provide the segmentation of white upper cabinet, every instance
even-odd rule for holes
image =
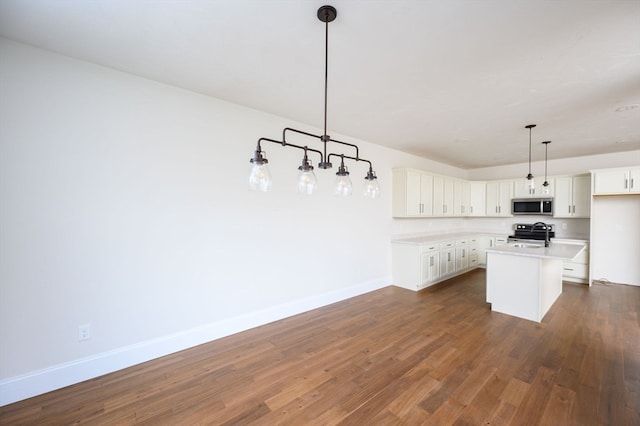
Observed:
[[[470,213],[470,186],[469,182],[456,180],[454,183],[454,195],[453,199],[454,213],[455,216],[468,216]]]
[[[532,190],[528,187],[528,183],[526,178],[519,179],[514,181],[514,198],[543,197],[554,197],[554,188],[553,179],[548,177],[546,181],[550,184],[547,187],[543,186],[544,181],[544,177],[534,177],[534,190]]]
[[[453,179],[440,176],[433,176],[433,216],[454,216],[454,183]]]
[[[619,194],[640,193],[640,167],[634,168],[610,169],[593,171],[593,195],[610,195]]]
[[[495,181],[486,183],[486,216],[511,216],[511,200],[513,197],[513,181]]]
[[[469,216],[486,216],[486,182],[470,182],[469,185],[470,199]]]
[[[570,176],[566,177],[555,177],[554,217],[577,218],[588,218],[590,215],[590,206],[591,188],[589,176]]]
[[[392,210],[393,217],[410,217],[431,216],[433,207],[432,202],[433,180],[433,176],[429,174],[415,170],[409,169],[393,169]]]

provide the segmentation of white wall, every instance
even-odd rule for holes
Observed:
[[[317,171],[321,189],[310,199],[293,192],[301,151],[265,144],[274,180],[273,192],[264,194],[247,191],[249,160],[260,136],[278,139],[286,125],[317,133],[317,129],[285,119],[9,41],[0,38],[0,236],[0,405],[117,369],[237,331],[390,284],[391,168],[406,165],[461,176],[462,170],[345,137],[333,136],[360,144],[362,156],[373,161],[383,194],[377,201],[358,196],[367,164],[349,164],[357,195],[343,200],[330,194],[336,171]],[[91,323],[92,339],[77,342],[77,326]]]
[[[594,196],[592,202],[590,270],[591,270],[591,279],[640,286],[640,195],[624,195],[622,196]]]
[[[593,169],[609,168],[631,166],[637,166],[640,162],[640,149],[631,151],[560,159],[548,160],[548,176],[563,175],[571,175],[587,173]],[[501,179],[524,178],[528,169],[528,163],[482,168],[469,170],[466,178],[470,180],[492,180]],[[544,161],[532,162],[532,173],[537,177],[544,177]]]

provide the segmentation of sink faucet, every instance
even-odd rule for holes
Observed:
[[[549,226],[547,225],[543,222],[537,222],[533,224],[532,228],[535,229],[536,225],[540,224],[544,226],[545,232],[545,247],[549,247],[549,241],[550,243],[549,234]]]

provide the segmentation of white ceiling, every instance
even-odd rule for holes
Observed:
[[[544,159],[543,140],[551,140],[549,159],[640,149],[640,19],[640,0],[521,0],[321,0],[195,0],[173,1],[149,0],[1,0],[0,5],[0,35],[12,39],[317,126],[323,127],[324,24],[315,17],[318,6],[332,3],[339,15],[329,26],[329,104],[328,133],[343,134],[468,169],[528,161],[528,123],[538,124],[533,131],[533,161]]]

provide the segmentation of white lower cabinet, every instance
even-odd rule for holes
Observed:
[[[569,262],[563,262],[563,280],[582,283],[587,283],[589,278],[589,248],[587,240],[566,240],[553,238],[553,241],[565,244],[575,244],[586,245],[586,247],[576,258]]]
[[[440,271],[441,277],[447,277],[454,274],[456,271],[456,263],[455,259],[456,255],[455,241],[446,241],[441,243],[440,260]]]
[[[479,266],[479,241],[480,237],[475,237],[470,239],[469,246],[469,268],[475,268]]]
[[[392,281],[393,285],[417,291],[475,268],[479,266],[481,241],[484,237],[474,236],[470,238],[429,242],[422,244],[392,243]]]
[[[439,279],[440,275],[439,269],[440,265],[439,259],[440,255],[439,251],[424,251],[421,255],[422,262],[421,271],[421,288],[426,287],[435,282]]]
[[[438,281],[440,277],[440,242],[434,242],[417,245],[413,244],[392,243],[392,277],[394,285],[413,290],[419,290],[428,286]]]
[[[465,270],[469,268],[469,239],[456,240],[455,266],[455,272],[460,272]]]
[[[507,244],[508,240],[508,236],[480,236],[477,238],[478,250],[478,263],[481,267],[486,265],[486,249],[496,247],[494,246],[500,245]]]

